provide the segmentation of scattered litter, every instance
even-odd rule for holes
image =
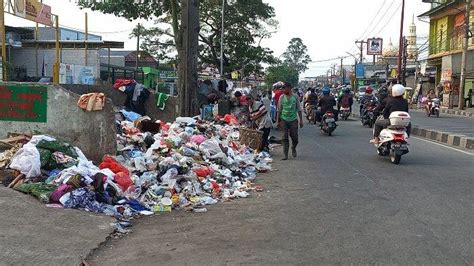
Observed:
[[[263,192],[264,188],[260,186],[253,187],[252,182],[256,177],[257,173],[271,171],[272,158],[268,152],[258,153],[239,142],[240,130],[236,116],[226,115],[223,120],[205,121],[188,117],[181,117],[171,124],[160,121],[151,122],[148,117],[123,110],[116,116],[119,133],[117,137],[118,154],[104,156],[102,162],[97,166],[87,159],[79,148],[46,135],[35,135],[27,139],[23,137],[5,152],[0,154],[0,162],[4,169],[0,173],[10,171],[3,175],[2,183],[24,193],[34,195],[49,208],[75,208],[116,217],[117,221],[111,225],[118,234],[126,234],[130,232],[128,220],[141,215],[145,216],[170,212],[174,210],[188,210],[199,213],[208,211],[204,206],[229,200],[249,197],[249,191]],[[139,125],[145,120],[153,124],[153,132],[143,131],[144,127]]]

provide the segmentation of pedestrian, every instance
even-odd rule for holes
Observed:
[[[270,116],[270,112],[262,102],[256,100],[252,95],[247,95],[247,99],[249,107],[249,113],[250,113],[249,117],[252,122],[254,128],[262,132],[263,132],[262,139],[259,151],[269,151],[268,144],[268,140],[270,132],[272,126],[272,122]]]
[[[282,160],[288,160],[289,144],[289,137],[291,137],[292,143],[292,156],[297,157],[296,147],[298,143],[298,117],[299,119],[299,125],[302,129],[303,126],[302,111],[301,105],[299,101],[297,96],[292,93],[292,86],[286,81],[283,86],[283,94],[278,101],[277,114],[277,121],[279,126],[283,133],[282,140],[284,156]]]

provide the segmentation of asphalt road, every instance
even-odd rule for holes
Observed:
[[[474,194],[473,155],[415,138],[410,139],[410,153],[404,156],[400,165],[392,165],[387,158],[378,157],[373,147],[368,143],[371,133],[370,129],[361,127],[359,121],[341,121],[333,137],[321,136],[314,126],[308,124],[300,133],[299,158],[281,162],[280,150],[275,151],[275,167],[277,171],[259,176],[258,183],[266,188],[265,192],[252,194],[249,198],[212,206],[207,213],[193,213],[179,212],[136,220],[133,233],[121,239],[109,241],[94,252],[89,261],[94,264],[107,265],[172,264],[176,265],[253,264],[376,264],[474,264]]]

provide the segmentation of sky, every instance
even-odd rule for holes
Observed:
[[[388,45],[390,38],[397,47],[400,26],[401,0],[332,0],[328,1],[320,0],[262,0],[275,8],[276,18],[280,23],[276,33],[269,39],[262,41],[262,45],[273,50],[275,56],[281,55],[286,48],[290,39],[298,36],[308,48],[308,53],[314,62],[309,63],[309,68],[301,77],[314,76],[326,73],[332,64],[340,64],[340,59],[318,62],[343,56],[348,56],[347,51],[357,56],[359,52],[353,41],[375,37],[384,38],[384,46]],[[89,33],[102,35],[104,40],[125,42],[125,49],[136,49],[136,40],[130,39],[129,35],[132,29],[140,22],[146,25],[152,25],[150,21],[136,21],[130,22],[125,19],[87,10],[89,23]],[[84,14],[86,10],[80,10],[73,0],[42,0],[46,4],[52,6],[52,12],[59,15],[59,21],[61,26],[77,29],[84,29]],[[429,9],[429,4],[424,3],[420,0],[406,0],[404,30],[406,34],[414,14],[419,46],[425,43],[428,32],[429,24],[419,20],[416,16]],[[34,23],[7,14],[5,18],[6,25],[15,26],[34,26]],[[354,64],[354,57],[344,58],[344,64]]]

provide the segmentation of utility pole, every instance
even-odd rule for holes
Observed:
[[[182,80],[184,84],[184,89],[178,94],[180,106],[179,107],[178,115],[192,117],[198,112],[196,98],[197,98],[198,76],[197,70],[198,44],[199,22],[199,0],[183,0],[181,8],[181,25],[183,32],[183,51],[180,55],[181,66],[184,68]]]
[[[343,72],[344,74],[343,65],[343,59],[345,58],[341,57],[340,60],[341,60],[340,65],[340,70],[341,84],[344,84],[344,77]]]
[[[401,84],[405,86],[406,86],[406,75],[407,59],[408,55],[407,51],[408,43],[406,38],[404,36],[403,38],[403,52],[402,65],[401,80]]]
[[[359,63],[362,63],[363,61],[363,45],[367,43],[367,41],[366,41],[360,40],[362,41],[355,41],[356,44],[360,44],[360,56]]]
[[[399,44],[398,63],[398,67],[397,80],[399,84],[401,81],[402,64],[403,42],[403,32],[404,16],[405,4],[405,0],[402,0],[401,20],[400,25]]]
[[[464,109],[465,102],[464,97],[465,86],[466,80],[466,64],[468,47],[469,33],[469,27],[470,23],[469,21],[471,5],[471,0],[466,0],[465,10],[464,21],[464,30],[463,49],[462,53],[461,70],[460,79],[459,94],[459,98],[458,107],[460,110]]]
[[[140,38],[141,28],[140,23],[138,23],[137,28],[137,37],[136,54],[136,63],[135,68],[136,74],[134,75],[137,75],[138,71],[139,62],[139,58],[140,46],[139,48],[140,42]]]

